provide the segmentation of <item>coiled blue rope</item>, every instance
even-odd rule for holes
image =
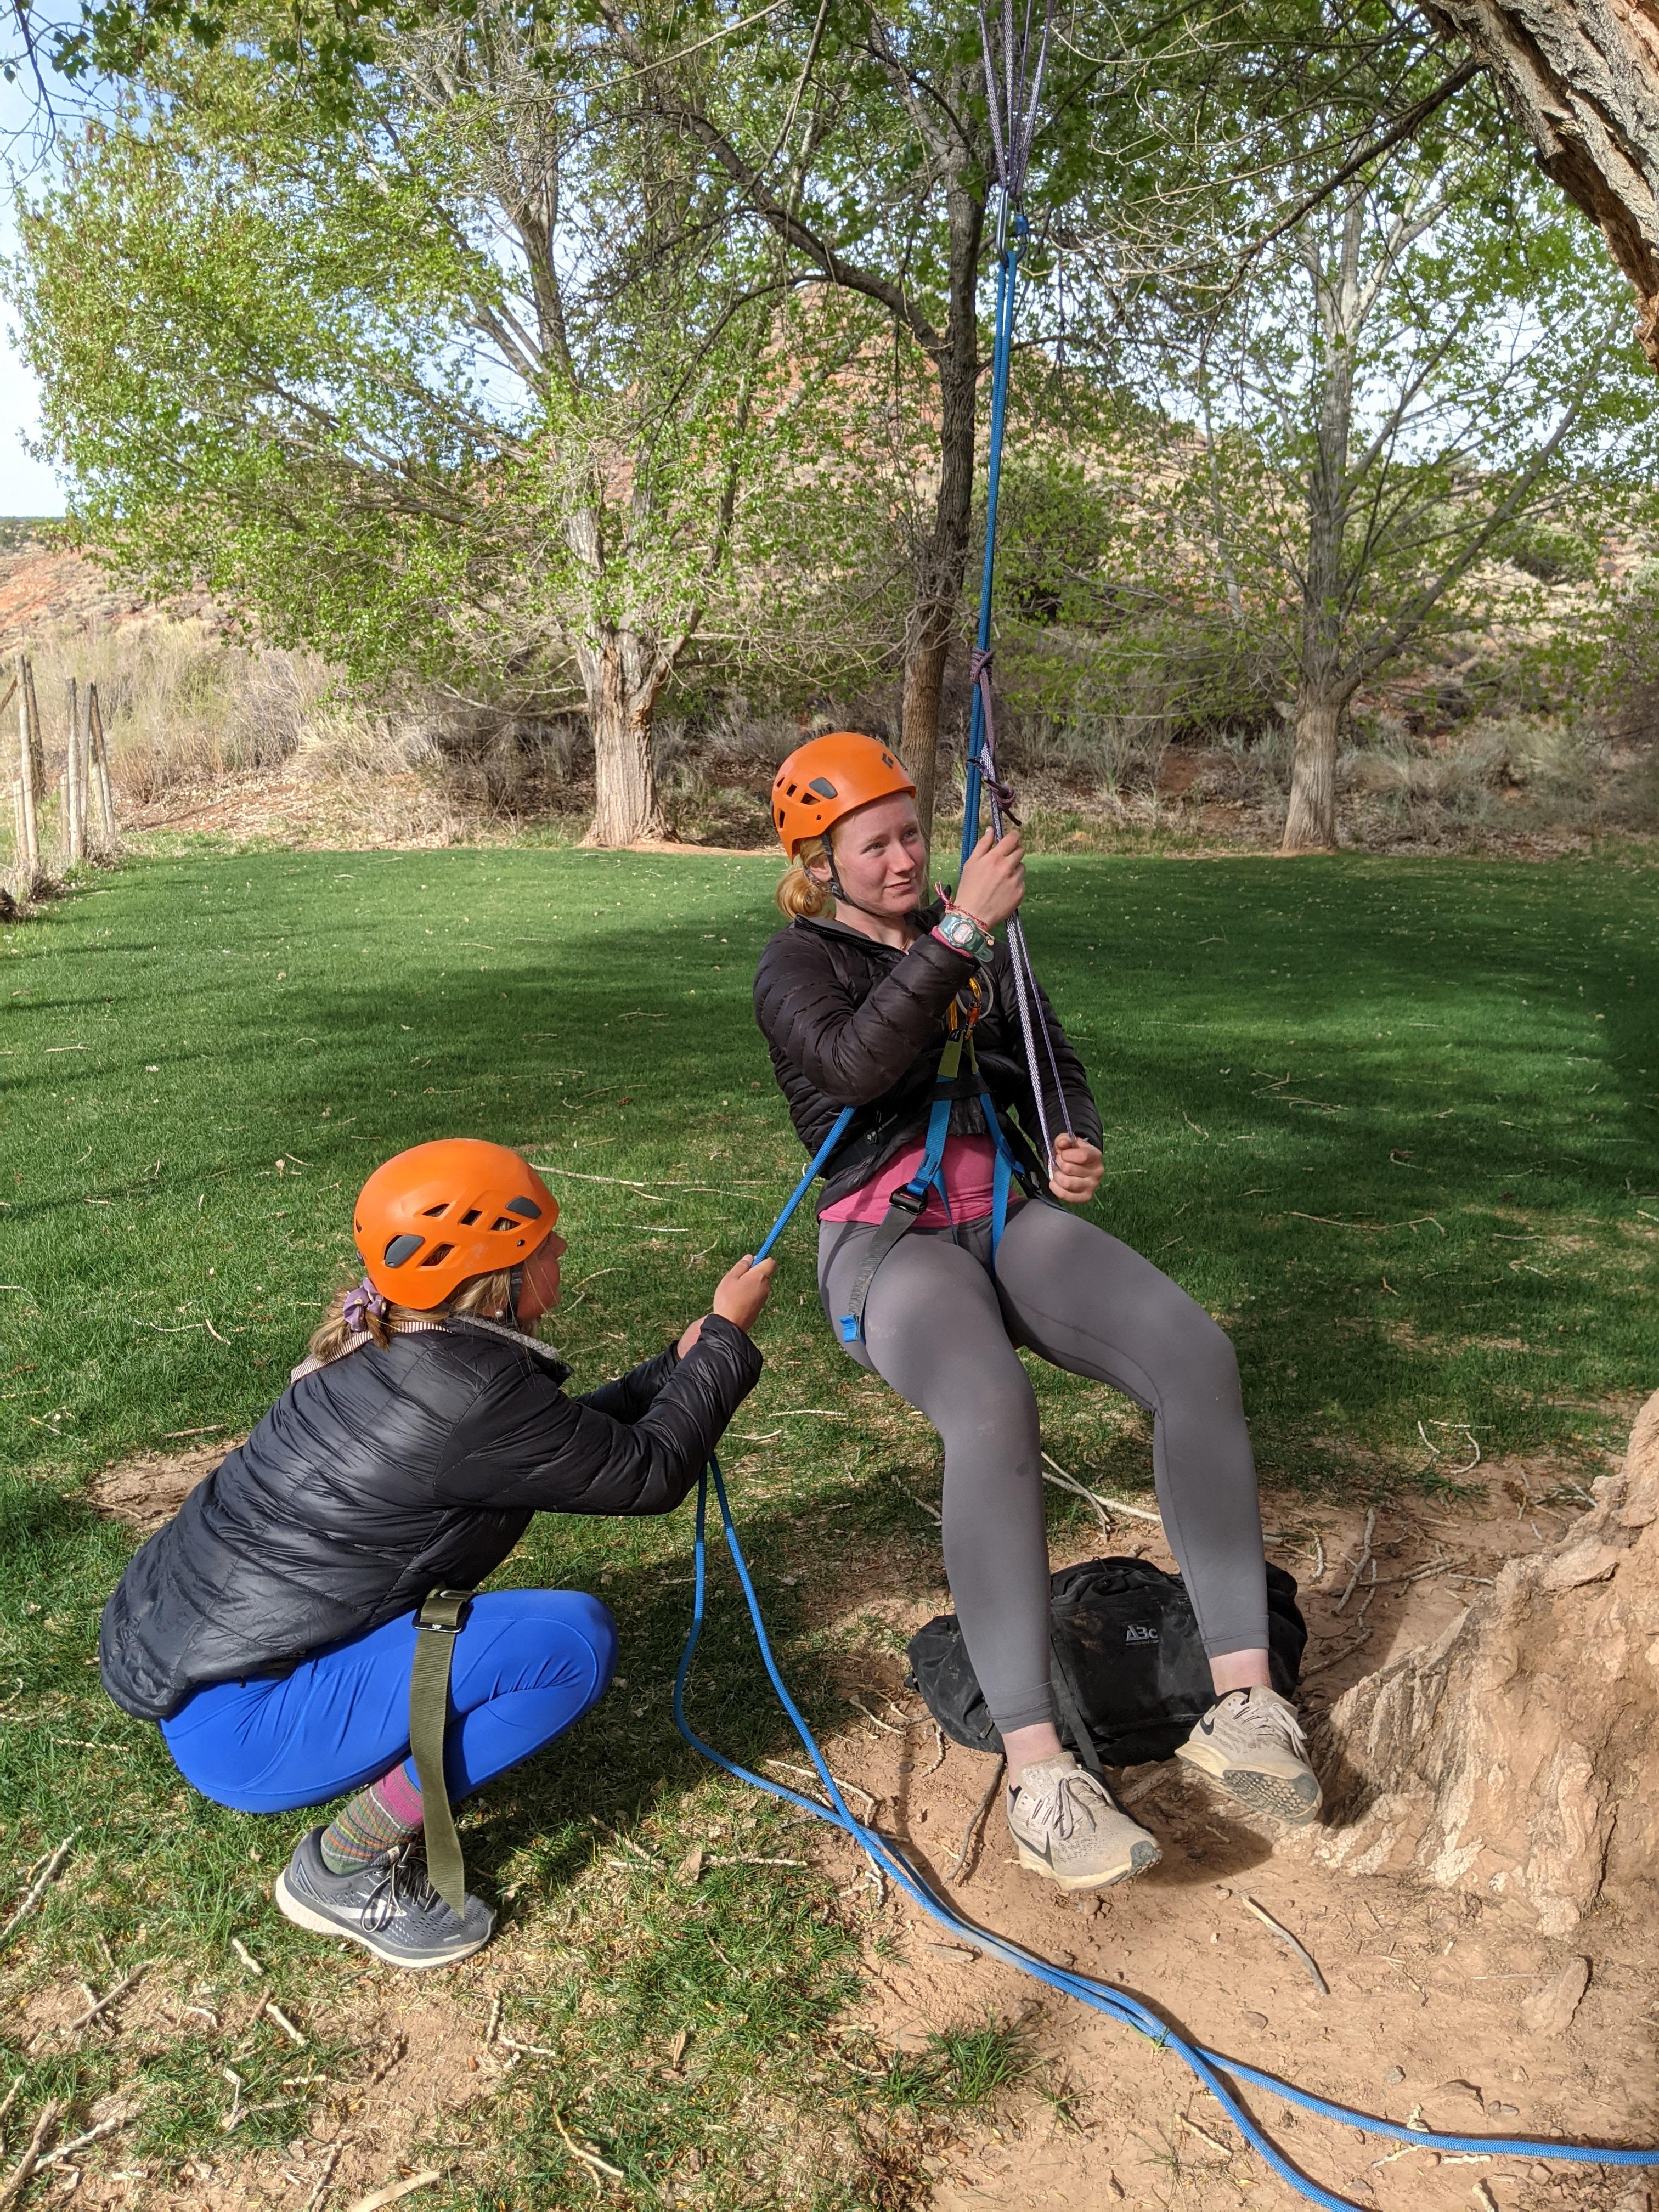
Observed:
[[[1360,2209],[1300,2172],[1260,2129],[1231,2084],[1243,2083],[1265,2090],[1307,2112],[1398,2142],[1435,2151],[1516,2157],[1604,2167],[1659,2167],[1659,2148],[1603,2148],[1522,2137],[1451,2135],[1411,2128],[1316,2095],[1252,2065],[1188,2040],[1142,2003],[1115,1986],[1060,1967],[969,1919],[932,1890],[899,1844],[854,1817],[777,1666],[733,1521],[718,1461],[711,1459],[701,1479],[696,1508],[693,1619],[675,1675],[672,1710],[680,1733],[693,1749],[720,1769],[846,1833],[861,1846],[876,1866],[946,1930],[1045,1985],[1122,2023],[1179,2057],[1215,2098],[1248,2144],[1304,2199],[1330,2212],[1362,2212]],[[686,1718],[684,1697],[705,1620],[707,1589],[707,1510],[711,1479],[726,1544],[746,1601],[761,1656],[772,1685],[827,1793],[828,1806],[729,1759],[696,1734]]]

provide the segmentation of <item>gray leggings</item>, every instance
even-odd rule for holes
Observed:
[[[866,1344],[845,1347],[927,1416],[945,1443],[943,1547],[946,1572],[969,1656],[1000,1731],[1053,1721],[1048,1629],[1048,1564],[1037,1406],[1016,1347],[1028,1347],[1059,1368],[1108,1382],[1154,1413],[1153,1463],[1159,1509],[1210,1656],[1267,1646],[1263,1545],[1255,1472],[1234,1352],[1226,1334],[1176,1284],[1126,1244],[1055,1204],[1030,1200],[1010,1218],[991,1276],[989,1221],[909,1232],[880,1266],[866,1305]],[[873,1227],[858,1223],[820,1224],[819,1291],[833,1327],[842,1310]]]

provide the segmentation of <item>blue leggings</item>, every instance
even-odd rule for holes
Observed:
[[[322,1803],[379,1778],[409,1752],[409,1683],[416,1632],[412,1612],[361,1637],[323,1648],[284,1677],[219,1683],[197,1692],[161,1729],[179,1772],[204,1796],[236,1810],[270,1814]],[[476,1599],[453,1647],[445,1765],[448,1793],[455,1803],[556,1738],[585,1714],[607,1688],[617,1661],[617,1628],[609,1609],[595,1597],[575,1590],[517,1589],[487,1593]]]

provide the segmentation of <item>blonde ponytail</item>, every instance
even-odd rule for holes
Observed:
[[[809,873],[808,865],[831,859],[830,842],[826,837],[816,836],[804,839],[775,889],[775,896],[778,908],[791,919],[817,919],[830,912],[835,900],[829,888]]]

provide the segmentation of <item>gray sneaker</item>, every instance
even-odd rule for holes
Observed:
[[[1064,1753],[1024,1767],[1019,1783],[1007,1793],[1006,1816],[1022,1866],[1055,1881],[1065,1892],[1086,1891],[1114,1885],[1157,1863],[1162,1853],[1154,1838],[1116,1806],[1105,1785],[1080,1765],[1070,1753]]]
[[[319,1850],[320,1827],[302,1838],[274,1887],[274,1900],[286,1918],[313,1933],[352,1940],[386,1962],[416,1972],[448,1966],[471,1956],[489,1942],[496,1917],[477,1898],[467,1895],[464,1917],[459,1918],[431,1886],[423,1862],[406,1846],[341,1875],[329,1871]]]
[[[1187,1741],[1177,1747],[1176,1756],[1209,1775],[1249,1809],[1301,1826],[1315,1820],[1322,1807],[1321,1784],[1307,1759],[1304,1733],[1294,1706],[1270,1688],[1258,1686],[1226,1693],[1200,1719]]]

